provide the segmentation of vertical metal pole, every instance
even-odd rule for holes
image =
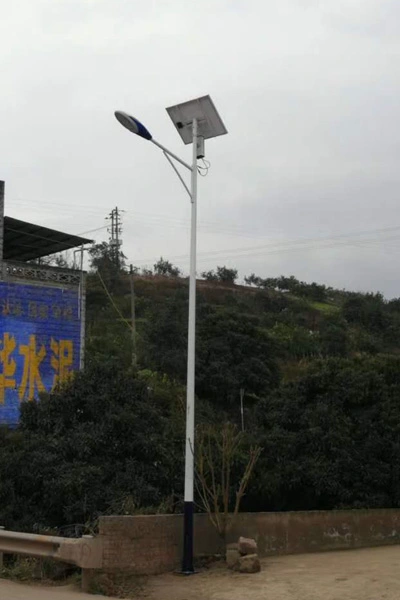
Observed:
[[[6,280],[7,276],[7,267],[4,261],[4,212],[5,190],[5,182],[0,180],[0,280]]]
[[[81,322],[80,343],[80,365],[79,367],[82,371],[84,367],[85,343],[86,314],[86,282],[84,273],[83,268],[84,246],[82,244],[81,248],[80,267],[80,288],[79,309]]]
[[[190,256],[189,301],[188,342],[187,383],[186,406],[186,437],[185,462],[184,509],[184,532],[183,549],[182,572],[188,574],[194,573],[193,562],[193,533],[194,493],[194,440],[195,418],[195,337],[196,315],[196,244],[197,222],[197,136],[198,128],[197,119],[194,119],[192,124],[193,140],[193,153],[191,179],[191,233]]]
[[[4,198],[5,182],[0,180],[0,267],[2,267],[3,258],[4,231]],[[2,268],[0,270],[0,277],[2,274]]]
[[[241,413],[241,419],[242,433],[244,430],[244,410],[243,405],[244,393],[245,391],[242,387],[240,390],[240,395]]]
[[[81,318],[82,304],[83,282],[83,253],[84,249],[83,244],[79,250],[80,254],[81,252],[80,265],[80,281],[79,288],[78,309],[78,316],[79,320]],[[77,251],[74,251],[74,263],[73,268],[75,268],[75,252]]]
[[[133,267],[134,266],[130,265],[130,280],[131,302],[131,325],[132,329],[131,333],[132,337],[132,365],[133,369],[136,369],[137,365],[136,337],[136,330],[135,307],[134,284],[134,274]]]

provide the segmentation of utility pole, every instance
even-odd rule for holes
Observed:
[[[135,307],[134,284],[134,272],[132,264],[130,266],[130,279],[131,301],[131,321],[132,333],[131,331],[132,339],[132,366],[135,371],[137,367],[137,360],[136,337],[136,330]]]
[[[111,230],[107,230],[109,231],[111,235],[110,239],[110,243],[113,249],[114,249],[114,230],[115,232],[114,223],[114,209],[113,209],[110,214],[109,217],[111,220]]]
[[[111,226],[108,230],[110,234],[109,242],[112,250],[112,258],[118,270],[120,266],[120,248],[122,245],[121,232],[122,234],[122,221],[121,212],[116,206],[111,212],[107,218],[111,220]]]
[[[115,237],[116,259],[116,265],[118,269],[120,265],[120,261],[119,250],[120,246],[119,233],[122,232],[122,227],[120,227],[120,217],[118,209],[118,207],[114,208],[115,214]]]

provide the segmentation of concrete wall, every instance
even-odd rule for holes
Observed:
[[[242,513],[228,541],[235,541],[241,535],[255,538],[258,542],[260,554],[264,556],[282,554],[292,554],[395,544],[400,544],[400,509],[378,509],[372,510],[299,512],[275,513]],[[100,534],[103,538],[104,558],[103,569],[111,571],[123,569],[138,574],[148,574],[164,572],[179,567],[181,556],[182,524],[182,515],[153,515],[149,516],[113,516],[100,518]],[[206,515],[198,513],[195,517],[195,555],[212,554],[224,551],[220,541]]]

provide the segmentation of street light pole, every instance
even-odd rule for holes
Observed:
[[[186,430],[185,463],[184,506],[184,540],[182,568],[182,573],[193,573],[193,524],[194,502],[194,444],[195,422],[195,343],[196,321],[196,262],[197,218],[197,134],[198,126],[196,117],[192,122],[193,144],[193,150],[191,180],[191,232],[190,255],[189,300],[188,335],[187,378],[186,403]]]
[[[187,574],[194,574],[193,559],[193,525],[194,503],[194,464],[195,422],[195,346],[196,324],[196,248],[197,226],[197,183],[198,173],[197,158],[204,158],[204,140],[226,134],[227,131],[209,95],[204,96],[166,109],[184,143],[188,144],[192,143],[192,166],[187,163],[154,139],[145,126],[136,118],[122,111],[116,111],[115,116],[122,126],[142,138],[151,142],[161,149],[173,168],[191,199],[191,228],[189,294],[188,339],[186,411],[184,510],[184,529],[182,573]],[[191,172],[191,185],[190,190],[175,165],[172,158]]]
[[[132,367],[135,372],[137,368],[137,357],[136,334],[136,327],[135,304],[134,279],[134,273],[132,263],[130,266],[130,283],[131,305],[131,330],[132,352]]]

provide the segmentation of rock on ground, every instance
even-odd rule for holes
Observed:
[[[233,569],[235,569],[238,564],[239,559],[241,555],[240,554],[238,548],[238,544],[234,543],[236,544],[228,544],[226,547],[226,561],[228,568]]]
[[[257,554],[250,554],[239,557],[237,570],[242,573],[256,573],[261,570],[261,566],[260,561]]]
[[[250,538],[240,537],[238,542],[238,546],[239,552],[242,555],[252,554],[256,554],[258,549],[257,544],[255,540]]]

